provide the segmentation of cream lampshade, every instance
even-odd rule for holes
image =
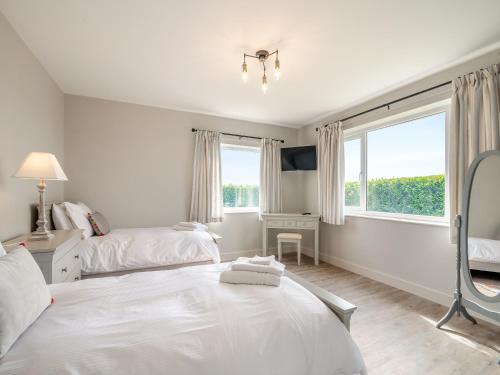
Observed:
[[[40,240],[52,238],[53,234],[47,229],[47,220],[45,210],[45,198],[44,194],[46,189],[46,180],[66,181],[68,180],[56,158],[53,154],[40,152],[31,152],[24,160],[17,172],[13,177],[24,179],[31,179],[40,180],[37,186],[39,190],[39,203],[38,212],[37,229],[32,233],[31,240]]]

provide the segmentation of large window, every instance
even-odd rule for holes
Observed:
[[[228,144],[223,144],[221,151],[221,159],[223,194],[223,203],[225,212],[235,212],[258,211],[259,205],[260,155],[260,149],[257,147],[244,146]]]
[[[414,218],[439,220],[445,218],[446,128],[446,111],[416,115],[397,122],[386,123],[346,138],[345,144],[345,204],[347,213],[356,211],[374,215],[397,216],[410,216]]]

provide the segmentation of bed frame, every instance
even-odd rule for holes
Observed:
[[[191,266],[213,264],[213,262],[209,261],[203,262],[196,262],[177,264],[170,265],[164,266],[152,267],[136,269],[127,270],[111,272],[97,273],[86,273],[82,271],[81,275],[82,279],[86,279],[107,277],[116,276],[120,276],[128,274],[144,272],[152,271],[169,270],[181,268]]]
[[[475,261],[469,260],[469,269],[473,270],[484,271],[499,273],[500,273],[500,263],[485,262],[479,261]]]
[[[323,302],[327,307],[337,315],[348,331],[350,331],[350,323],[352,315],[357,309],[357,307],[332,293],[316,285],[289,271],[285,271],[286,276],[299,284],[310,292]]]

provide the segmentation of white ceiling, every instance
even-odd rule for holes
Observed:
[[[242,0],[210,1],[178,0],[174,1],[156,0],[0,0],[0,9],[29,47],[65,93],[82,95],[269,123],[300,127],[327,113],[343,108],[386,89],[441,67],[481,48],[500,41],[500,0],[362,0],[354,1]],[[283,78],[278,82],[271,80],[266,96],[259,89],[261,69],[254,61],[249,61],[249,83],[245,85],[241,82],[240,72],[243,52],[253,52],[260,48],[271,49],[279,48]]]

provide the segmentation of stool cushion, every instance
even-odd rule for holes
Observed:
[[[302,239],[302,235],[299,233],[279,233],[277,236],[278,239],[283,240],[300,240]]]

